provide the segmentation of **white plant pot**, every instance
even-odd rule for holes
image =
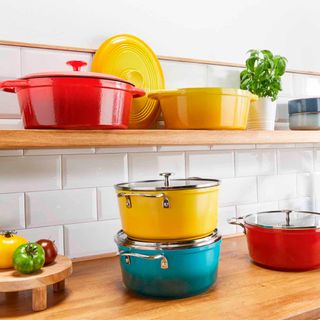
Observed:
[[[276,108],[276,101],[271,101],[271,98],[267,97],[262,97],[264,98],[260,98],[256,101],[251,102],[248,120],[247,130],[266,130],[273,131],[275,126]]]

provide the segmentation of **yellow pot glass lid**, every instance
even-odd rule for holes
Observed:
[[[151,91],[165,89],[165,82],[162,69],[158,59],[150,47],[140,39],[134,36],[126,34],[120,34],[112,37],[103,42],[94,55],[91,70],[96,72],[114,75],[132,83],[137,87],[145,89],[147,93]],[[148,128],[153,126],[160,113],[159,103],[157,100],[151,99],[146,96],[134,99],[131,112],[129,128]]]

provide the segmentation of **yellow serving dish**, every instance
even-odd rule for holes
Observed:
[[[165,124],[166,129],[217,129],[242,130],[246,129],[250,105],[250,102],[258,98],[248,91],[244,90],[228,88],[185,88],[174,90],[163,90],[149,93],[148,97],[159,100]]]
[[[212,233],[217,226],[219,184],[219,180],[198,178],[176,179],[168,180],[168,174],[164,174],[168,183],[164,185],[164,180],[152,180],[119,184],[115,186],[118,197],[122,226],[123,230],[131,238],[136,240],[161,242],[190,240],[204,237]]]

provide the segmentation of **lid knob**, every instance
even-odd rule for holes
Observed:
[[[81,67],[88,65],[87,64],[87,62],[79,60],[69,60],[71,61],[67,61],[66,64],[71,66],[73,67],[73,71],[80,71]]]
[[[164,180],[164,185],[165,187],[169,187],[169,178],[171,175],[175,175],[173,173],[165,172],[164,173],[160,173],[159,175],[164,177],[165,181]]]

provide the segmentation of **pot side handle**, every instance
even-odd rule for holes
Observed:
[[[232,217],[234,218],[229,218],[227,221],[229,224],[241,226],[243,229],[244,234],[246,234],[246,229],[244,223],[243,217]]]
[[[168,269],[169,267],[167,258],[163,255],[162,254],[152,255],[148,255],[137,253],[133,253],[121,251],[119,253],[120,256],[124,256],[126,264],[130,264],[131,262],[130,257],[134,257],[143,259],[148,260],[156,260],[161,259],[161,265],[160,263],[161,269]]]
[[[131,92],[134,98],[136,98],[140,97],[145,96],[146,93],[144,89],[133,87],[131,88]]]
[[[7,92],[14,93],[16,93],[16,89],[26,88],[27,86],[27,81],[25,80],[5,80],[7,81],[0,82],[0,90]]]
[[[132,206],[131,197],[134,196],[150,198],[163,198],[163,202],[162,202],[164,210],[170,208],[170,203],[168,198],[164,193],[150,194],[141,193],[137,193],[131,192],[133,193],[124,192],[120,192],[122,193],[118,193],[117,196],[118,198],[123,197],[125,197],[126,201],[126,207],[128,208],[132,208]]]

